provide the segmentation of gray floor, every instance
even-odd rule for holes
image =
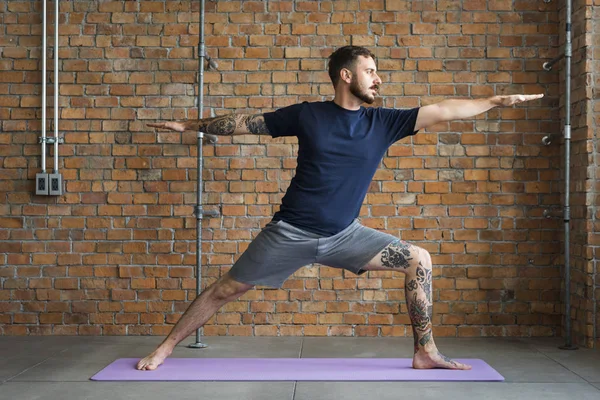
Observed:
[[[152,351],[162,338],[158,337],[0,337],[0,399],[34,400],[51,399],[79,400],[160,399],[217,399],[304,400],[327,399],[397,399],[401,398],[432,399],[454,398],[461,399],[535,399],[552,400],[559,399],[600,400],[600,351],[585,349],[564,352],[556,347],[564,343],[562,339],[481,338],[475,339],[439,338],[436,341],[441,351],[450,357],[483,359],[505,377],[505,382],[198,382],[95,382],[88,379],[117,358],[142,357]],[[285,337],[281,338],[251,337],[207,337],[203,340],[211,346],[207,349],[195,350],[186,348],[187,340],[174,352],[173,357],[411,357],[412,338],[347,338]]]

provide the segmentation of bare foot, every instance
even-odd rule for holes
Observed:
[[[167,357],[172,353],[166,350],[162,350],[160,347],[148,356],[140,360],[137,365],[135,369],[142,370],[155,370],[158,366],[162,364]]]
[[[452,360],[440,353],[437,349],[427,352],[423,349],[421,349],[414,355],[413,362],[413,368],[418,369],[433,369],[438,368],[460,370],[470,370],[472,366]]]

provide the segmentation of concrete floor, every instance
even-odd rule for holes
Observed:
[[[506,378],[505,382],[204,382],[95,382],[88,379],[117,358],[141,357],[149,354],[163,338],[157,337],[0,337],[0,399],[23,400],[60,400],[181,399],[256,400],[377,399],[497,399],[556,400],[561,399],[600,400],[600,351],[585,349],[566,351],[556,348],[565,342],[561,339],[478,338],[474,339],[439,338],[435,339],[441,351],[452,358],[482,358]],[[197,350],[184,347],[192,340],[185,340],[171,357],[411,357],[412,339],[407,338],[225,337],[204,337],[210,348]]]

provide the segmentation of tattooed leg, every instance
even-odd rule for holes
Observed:
[[[411,255],[410,246],[409,244],[403,241],[398,240],[394,242],[388,246],[382,251],[381,258],[381,265],[386,268],[399,269],[405,269],[409,267],[409,262],[413,259]]]
[[[472,367],[452,360],[444,356],[438,351],[433,338],[432,327],[433,306],[432,285],[432,264],[430,255],[427,251],[402,241],[396,241],[388,246],[365,267],[366,270],[395,270],[405,273],[405,293],[409,316],[411,321],[414,339],[414,347],[413,368],[422,369],[440,368],[455,369],[468,369]]]
[[[420,348],[429,348],[434,347],[432,336],[432,313],[433,307],[432,300],[431,269],[424,268],[420,261],[416,268],[416,277],[412,280],[411,271],[407,271],[405,290],[409,315],[413,328],[413,333],[415,336],[415,355]]]

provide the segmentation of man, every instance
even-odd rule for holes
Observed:
[[[205,324],[215,312],[225,304],[236,299],[256,285],[280,287],[288,276],[304,265],[315,263],[348,270],[358,274],[374,270],[400,271],[405,274],[405,293],[414,336],[413,368],[423,369],[435,368],[468,369],[472,367],[449,359],[437,351],[432,334],[432,261],[427,251],[388,234],[362,226],[356,219],[372,178],[384,154],[392,143],[439,122],[472,117],[497,106],[511,106],[517,103],[540,98],[544,95],[497,96],[475,100],[446,100],[437,104],[406,110],[361,107],[362,103],[372,104],[382,82],[377,73],[373,54],[363,47],[347,46],[336,50],[329,58],[329,74],[335,89],[334,101],[297,104],[260,115],[233,114],[196,121],[158,123],[149,126],[182,132],[189,130],[219,135],[268,134],[273,137],[297,136],[299,145],[297,169],[278,211],[229,271],[196,298],[167,337],[153,353],[138,362],[137,370],[154,370],[171,354],[175,345]]]

